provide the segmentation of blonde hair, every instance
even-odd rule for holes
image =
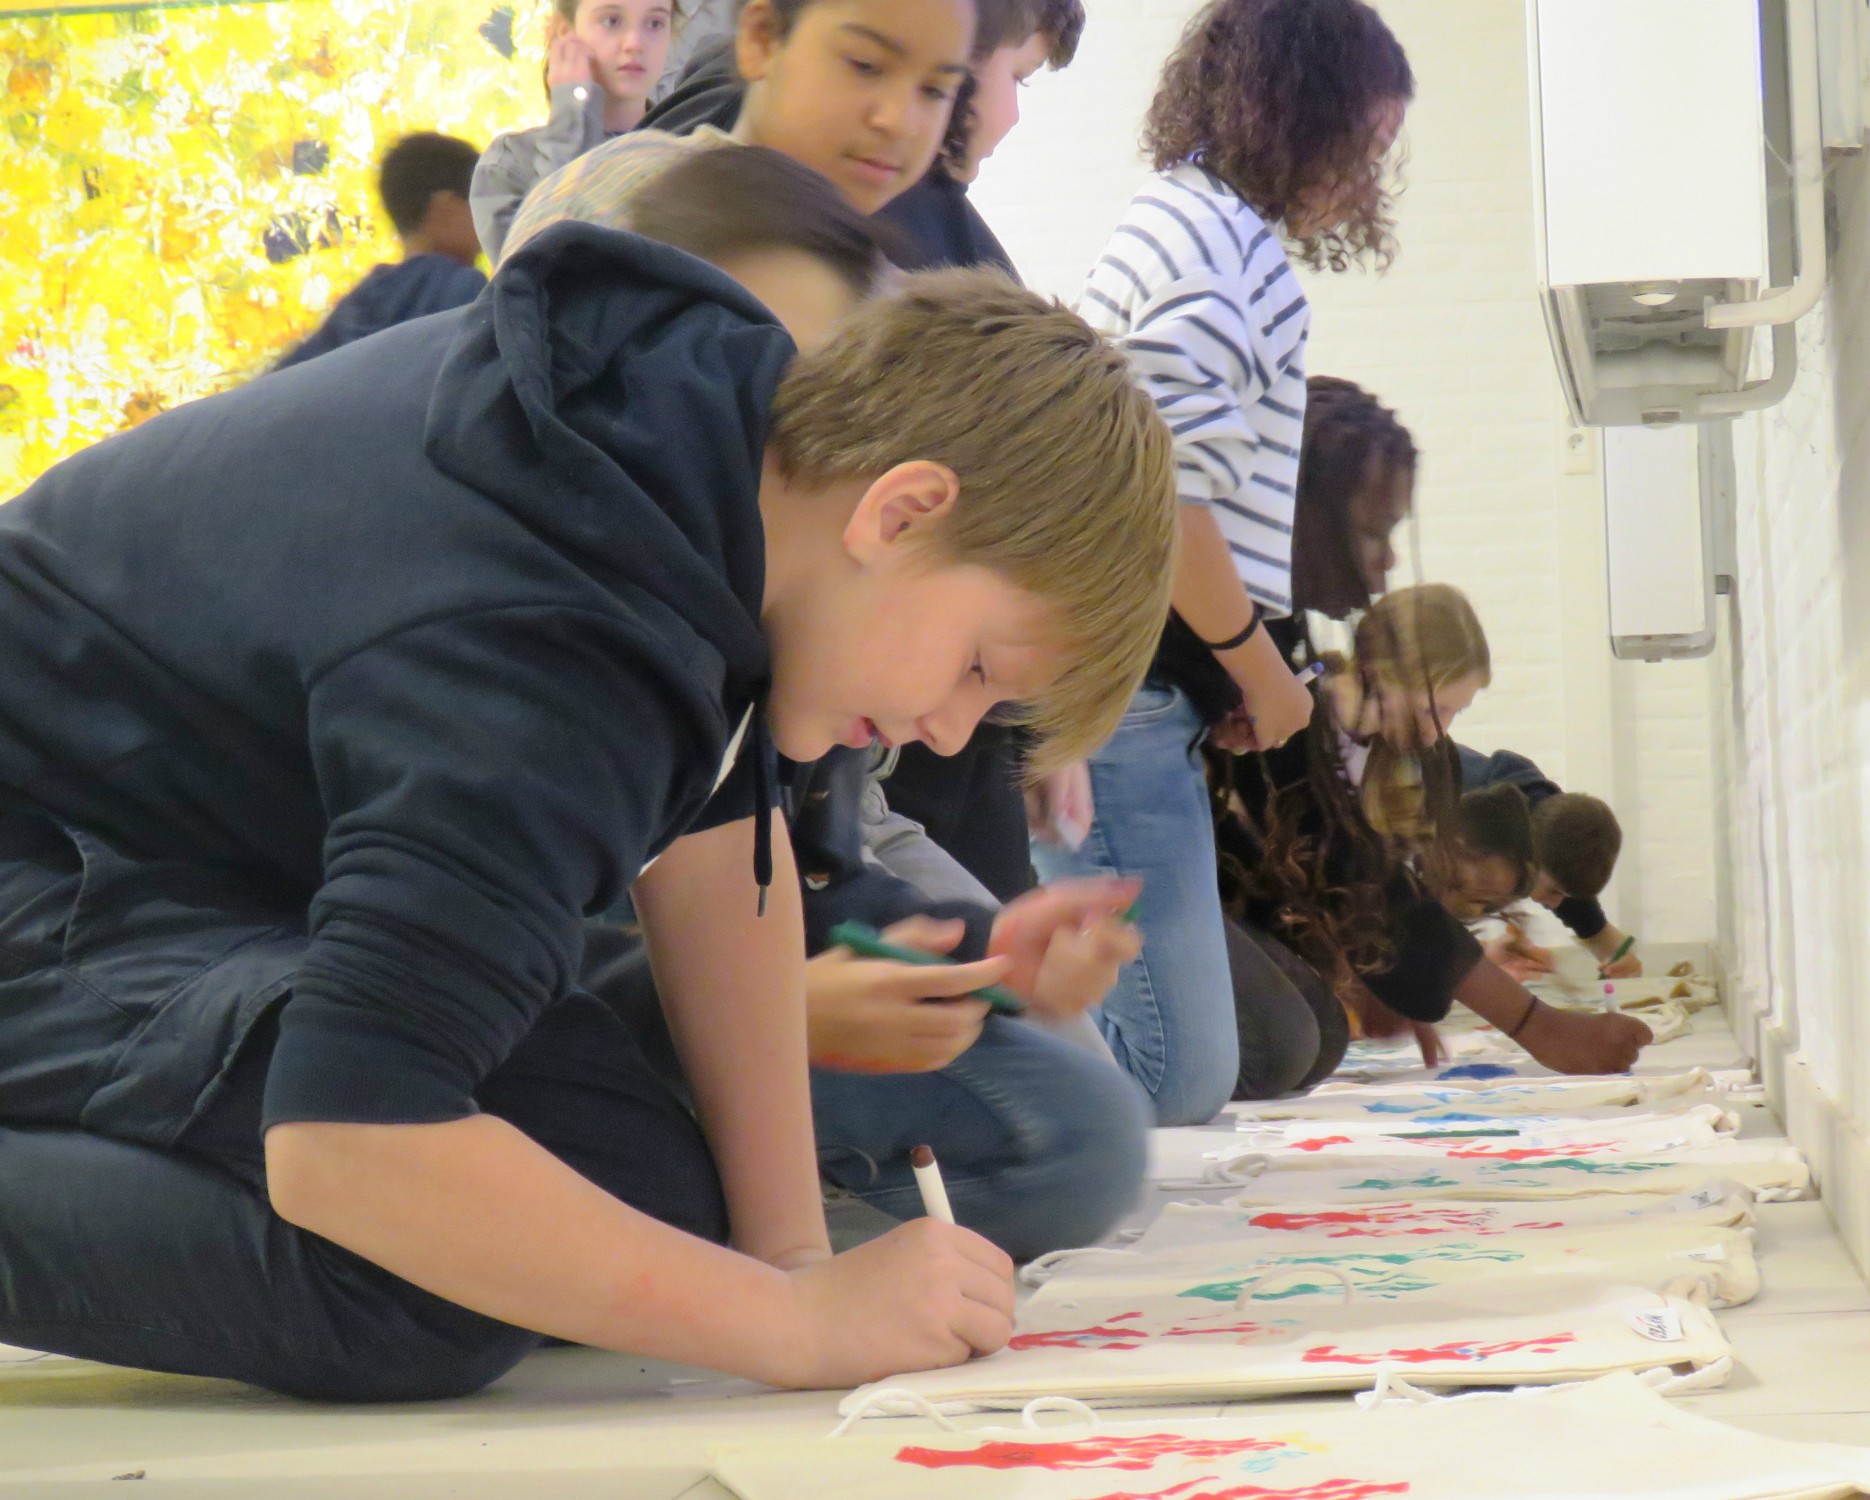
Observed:
[[[1490,649],[1481,623],[1465,593],[1447,584],[1427,584],[1395,590],[1379,598],[1356,624],[1352,665],[1365,685],[1429,693],[1476,674],[1483,688],[1491,682]],[[1372,828],[1421,849],[1437,844],[1438,825],[1446,821],[1458,788],[1429,783],[1447,779],[1445,757],[1431,763],[1425,745],[1396,746],[1380,735],[1372,746],[1361,789],[1362,809]]]
[[[1052,606],[1066,665],[1053,683],[1016,712],[1039,738],[1028,763],[1034,776],[1085,755],[1110,736],[1148,666],[1167,616],[1178,532],[1170,434],[1120,352],[1074,314],[991,271],[916,274],[848,318],[828,345],[796,359],[774,400],[770,448],[786,477],[815,484],[878,477],[903,461],[941,462],[958,476],[961,495],[937,537],[946,561],[990,569]]]
[[[1491,654],[1483,627],[1469,599],[1459,590],[1447,584],[1426,584],[1395,590],[1378,598],[1359,620],[1354,633],[1353,662],[1359,669],[1391,686],[1438,688],[1478,673],[1483,687],[1491,682]]]

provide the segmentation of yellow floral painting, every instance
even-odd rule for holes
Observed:
[[[261,0],[257,3],[102,8],[0,15],[0,500],[14,494],[61,457],[161,411],[254,376],[318,324],[326,310],[376,263],[398,255],[375,192],[376,159],[395,138],[420,129],[462,136],[482,148],[495,134],[542,120],[541,61],[550,0]]]

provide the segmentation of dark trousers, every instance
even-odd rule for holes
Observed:
[[[921,824],[932,839],[1003,903],[1011,901],[1034,885],[1021,774],[1018,731],[992,722],[983,722],[960,753],[946,758],[919,744],[903,747],[895,769],[883,784],[890,809]]]
[[[1237,1100],[1265,1100],[1312,1087],[1337,1070],[1350,1041],[1348,1015],[1328,983],[1291,948],[1257,927],[1229,918],[1224,923],[1240,1048],[1239,1077],[1232,1097]]]
[[[318,1400],[416,1400],[466,1394],[496,1379],[539,1343],[540,1336],[453,1305],[276,1216],[267,1199],[259,1110],[277,1019],[305,944],[301,917],[259,903],[230,880],[188,867],[128,859],[92,836],[62,829],[35,814],[0,813],[0,1342],[148,1369],[230,1378]],[[477,1101],[614,1196],[681,1229],[721,1242],[728,1227],[718,1176],[701,1134],[626,1029],[599,1001],[578,992],[553,1009],[478,1090]]]

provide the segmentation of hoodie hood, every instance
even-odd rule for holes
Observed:
[[[438,373],[423,439],[429,461],[520,517],[613,593],[637,593],[659,601],[721,655],[730,691],[757,699],[744,754],[752,754],[763,807],[770,807],[771,744],[764,711],[771,662],[758,615],[764,587],[764,535],[757,502],[771,402],[796,347],[766,309],[737,283],[697,258],[634,235],[574,221],[549,226],[501,265],[486,294],[468,310]],[[760,885],[770,883],[770,849],[762,812]]]
[[[746,89],[735,62],[735,37],[731,34],[704,42],[694,52],[674,89],[648,111],[640,127],[684,136],[706,125],[731,132],[738,120]]]

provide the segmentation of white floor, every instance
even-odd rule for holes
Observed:
[[[556,1500],[719,1500],[723,1493],[706,1478],[705,1449],[725,1437],[824,1434],[833,1424],[836,1393],[775,1393],[737,1382],[586,1349],[543,1351],[482,1396],[450,1403],[394,1408],[331,1409],[308,1406],[223,1382],[159,1376],[70,1361],[0,1366],[0,1493],[36,1496],[135,1478],[133,1495],[306,1497],[488,1500],[549,1494]],[[1843,1250],[1820,1202],[1762,1206],[1758,1242],[1765,1289],[1754,1303],[1721,1314],[1740,1365],[1726,1389],[1687,1399],[1696,1410],[1770,1435],[1870,1445],[1870,1290]],[[1732,1068],[1741,1062],[1719,1012],[1704,1012],[1694,1033],[1647,1053],[1642,1071],[1667,1072],[1698,1065]],[[1746,1133],[1763,1139],[1779,1134],[1770,1116],[1756,1107]]]

